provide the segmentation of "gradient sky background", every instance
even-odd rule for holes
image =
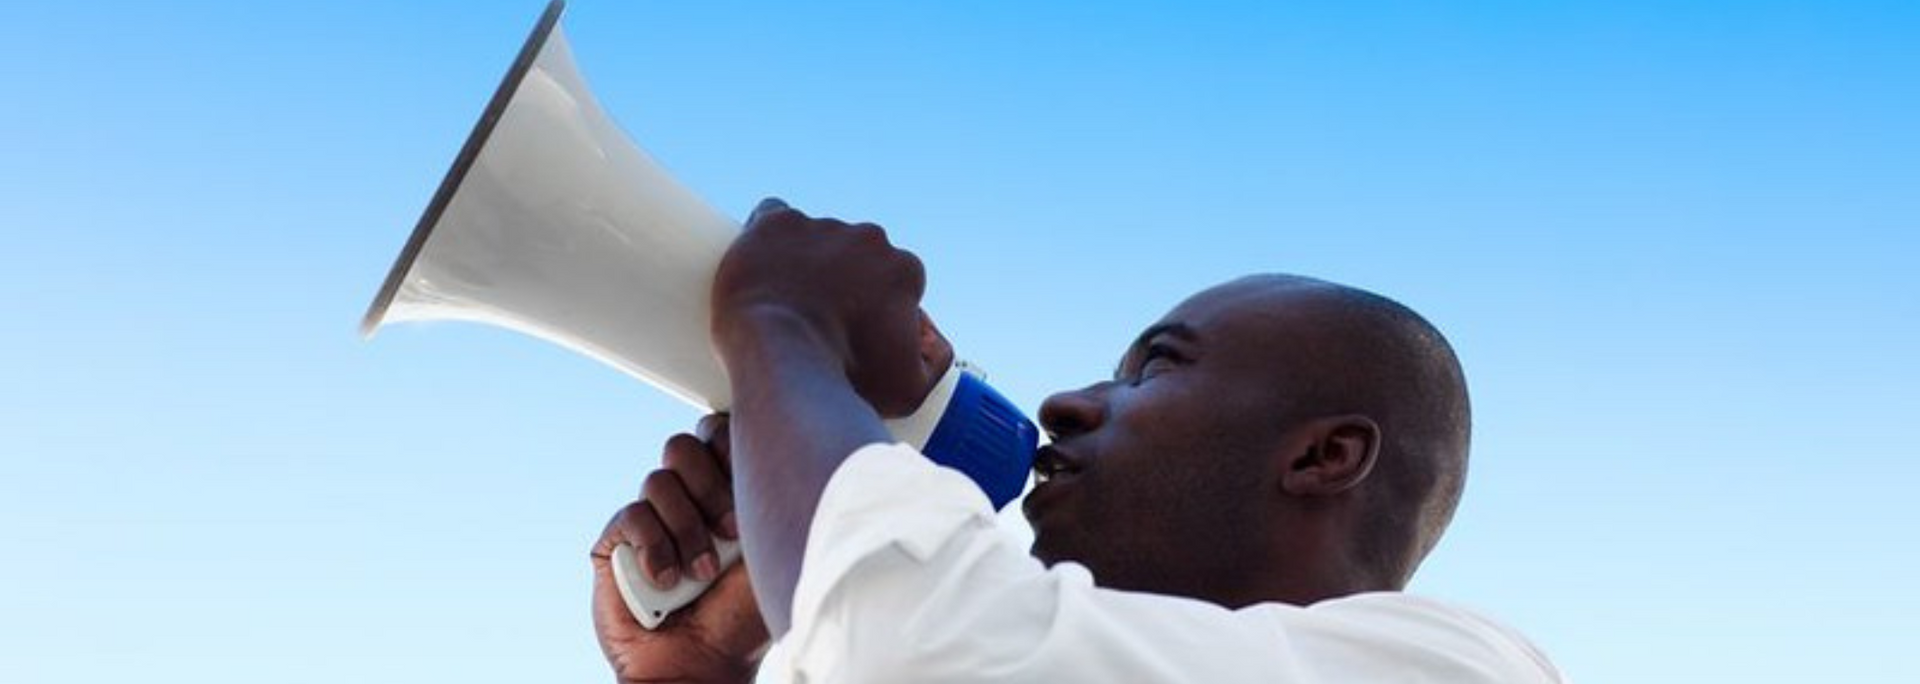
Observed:
[[[737,217],[768,193],[810,210],[881,222],[930,265],[929,307],[962,348],[1023,406],[1106,375],[1131,335],[1189,292],[1249,271],[1296,271],[1380,290],[1430,315],[1461,349],[1477,401],[1474,473],[1460,517],[1415,588],[1481,608],[1532,635],[1578,682],[1920,682],[1913,617],[1920,609],[1915,429],[1920,399],[1920,5],[1912,2],[1302,3],[859,3],[812,6],[578,0],[565,22],[579,61],[609,112],[690,186]],[[587,616],[587,545],[695,412],[607,368],[529,338],[467,324],[420,325],[359,341],[357,320],[541,7],[541,2],[15,2],[0,25],[0,297],[0,682],[605,682]]]

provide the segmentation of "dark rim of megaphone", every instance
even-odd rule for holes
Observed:
[[[371,337],[386,313],[421,250],[485,145],[499,120],[557,24],[565,6],[565,0],[552,0],[534,28],[436,191],[390,271],[381,289],[361,322],[362,337]]]

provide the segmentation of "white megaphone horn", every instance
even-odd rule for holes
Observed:
[[[709,293],[716,267],[741,228],[678,184],[607,117],[584,84],[558,25],[565,0],[551,1],[419,221],[362,322],[362,334],[370,338],[385,323],[424,320],[466,320],[504,327],[561,345],[631,374],[704,410],[725,411],[731,402],[728,380],[709,341]],[[962,363],[948,370],[914,414],[886,421],[892,435],[975,480],[997,509],[1023,490],[1038,434],[1034,424]],[[635,617],[650,629],[704,591],[708,583],[686,579],[664,592],[643,578],[631,548],[621,546],[614,554],[615,581]],[[737,543],[716,543],[723,566],[738,559]]]

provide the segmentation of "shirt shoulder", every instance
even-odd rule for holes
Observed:
[[[1437,599],[1401,592],[1370,592],[1324,601],[1305,608],[1281,604],[1264,604],[1246,609],[1273,621],[1291,645],[1339,661],[1344,654],[1358,659],[1374,658],[1382,648],[1394,651],[1397,666],[1430,673],[1454,672],[1459,676],[1434,681],[1476,681],[1563,684],[1566,680],[1542,651],[1516,630],[1468,608]]]

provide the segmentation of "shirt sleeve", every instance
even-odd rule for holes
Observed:
[[[811,529],[795,597],[792,629],[766,663],[793,684],[896,682],[1252,682],[1309,684],[1359,682],[1561,682],[1551,665],[1522,639],[1489,621],[1440,603],[1399,593],[1367,594],[1301,607],[1267,603],[1235,611],[1193,599],[1096,588],[1086,568],[1069,562],[1046,568],[995,528],[990,503],[965,476],[930,463],[908,446],[895,444],[862,447],[841,464],[822,495]]]

